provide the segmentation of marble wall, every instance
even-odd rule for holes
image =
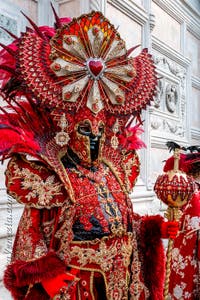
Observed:
[[[153,56],[157,69],[159,80],[157,91],[157,95],[151,105],[143,115],[145,132],[143,138],[148,147],[140,152],[141,162],[141,175],[132,194],[135,210],[141,213],[162,213],[164,208],[156,197],[153,191],[153,186],[157,177],[162,171],[163,162],[169,155],[165,145],[166,141],[173,140],[183,145],[200,144],[200,10],[197,9],[199,1],[163,0],[55,0],[51,1],[61,17],[66,16],[75,17],[91,10],[102,10],[115,26],[119,26],[120,35],[126,42],[128,48],[139,44],[140,46],[132,55],[137,55],[142,48],[148,47]],[[20,14],[21,9],[36,22],[40,25],[46,24],[53,25],[53,15],[49,4],[51,0],[4,0],[0,7],[0,25],[6,27],[16,34],[23,30],[28,23],[26,19]],[[0,173],[0,277],[2,277],[3,270],[10,258],[10,250],[12,237],[15,233],[18,221],[22,211],[22,206],[18,205],[7,196],[4,184],[4,174],[5,166],[0,166]],[[12,40],[0,29],[0,41],[7,44]],[[0,298],[11,299],[0,282]]]

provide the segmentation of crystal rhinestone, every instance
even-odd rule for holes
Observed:
[[[93,103],[92,106],[92,110],[94,111],[98,111],[99,110],[99,106],[98,103]]]
[[[124,98],[120,95],[116,95],[116,101],[120,104],[124,102]]]
[[[135,75],[135,74],[134,70],[129,70],[127,73],[128,76],[130,77],[134,77]]]
[[[56,72],[61,70],[61,65],[58,63],[54,63],[52,66],[52,70]]]
[[[68,144],[68,143],[70,139],[69,135],[67,134],[69,133],[63,132],[58,132],[55,137],[56,143],[56,144],[61,146],[61,147]]]
[[[64,36],[64,42],[65,40],[66,44],[71,45],[73,42],[72,38],[69,36]]]
[[[72,96],[72,92],[69,91],[64,94],[64,98],[65,100],[69,100]]]

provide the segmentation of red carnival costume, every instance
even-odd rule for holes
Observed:
[[[3,159],[11,157],[6,174],[7,192],[25,206],[14,244],[12,261],[5,272],[4,283],[11,292],[14,299],[116,299],[162,299],[164,259],[160,228],[163,219],[159,216],[141,217],[133,213],[131,202],[128,195],[134,185],[139,172],[139,161],[135,149],[139,149],[142,144],[137,136],[140,132],[138,125],[132,128],[129,120],[132,115],[138,120],[141,111],[153,97],[157,81],[153,61],[145,48],[137,58],[127,57],[135,49],[126,50],[124,41],[120,37],[117,31],[101,13],[93,12],[67,23],[56,16],[56,33],[53,28],[43,27],[38,28],[30,19],[34,29],[29,29],[1,52],[2,85],[2,95],[8,106],[1,108],[0,146]]]
[[[169,285],[169,299],[176,300],[188,299],[193,300],[200,300],[200,195],[199,182],[196,185],[196,190],[191,199],[184,208],[180,223],[180,230],[174,242],[172,252],[171,271]],[[200,174],[200,153],[183,154],[181,155],[180,166],[180,170],[181,170],[194,177],[194,180],[199,180]],[[164,171],[168,171],[172,169],[172,164],[173,158],[170,158],[166,163]]]

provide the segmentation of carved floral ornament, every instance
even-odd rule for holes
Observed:
[[[159,134],[160,136],[160,132],[167,134],[166,135],[170,133],[170,134],[181,137],[184,137],[185,132],[184,129],[183,124],[179,122],[165,119],[162,117],[152,116],[151,121],[151,126],[152,130],[156,130],[159,131]]]
[[[182,67],[178,64],[173,61],[172,61],[164,56],[153,55],[153,59],[155,64],[156,64],[159,69],[162,69],[168,72],[169,74],[169,72],[180,80],[181,84],[181,87],[184,88],[185,84],[186,73],[186,69]]]
[[[177,111],[177,105],[179,100],[178,85],[176,85],[172,83],[165,83],[165,79],[160,79],[158,82],[157,89],[157,93],[155,97],[154,98],[154,107],[158,109],[162,109],[161,105],[162,101],[165,101],[166,109],[167,107],[168,112],[173,113]]]

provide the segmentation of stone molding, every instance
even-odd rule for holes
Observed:
[[[144,7],[130,0],[107,0],[107,4],[108,3],[115,7],[120,11],[126,15],[130,18],[137,22],[141,25],[143,25],[148,21],[149,17],[147,12],[144,8]]]
[[[196,89],[200,90],[200,78],[195,76],[192,76],[191,79],[192,83],[192,87],[196,88]]]
[[[21,8],[15,4],[10,2],[11,1],[5,1],[1,3],[0,10],[0,15],[4,16],[5,19],[8,18],[8,22],[9,24],[9,20],[13,20],[14,24],[13,25],[17,24],[15,29],[12,25],[12,28],[8,28],[8,30],[11,30],[14,34],[18,36],[20,33],[20,32],[24,30],[27,24],[27,20],[22,16],[21,12]],[[7,44],[11,42],[12,41],[8,34],[4,33],[2,33],[2,37],[0,36],[1,37],[0,42],[3,43]],[[3,26],[5,26],[6,25],[2,22],[0,25]],[[27,13],[24,9],[23,12],[27,14]],[[1,32],[4,32],[2,31],[4,30],[0,29]]]
[[[200,38],[200,21],[199,14],[198,14],[188,6],[184,5],[185,1],[175,0],[164,0],[166,1],[160,0],[153,0],[153,2],[154,2],[158,5],[166,12],[177,21],[181,24],[181,23],[185,21],[187,25],[188,30],[192,33],[198,38]]]

